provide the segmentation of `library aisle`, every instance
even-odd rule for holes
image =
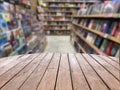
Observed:
[[[73,47],[70,42],[70,36],[46,36],[47,40],[47,45],[45,51],[46,52],[53,52],[66,53],[75,53],[75,51]]]

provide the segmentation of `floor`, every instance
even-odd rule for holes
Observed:
[[[70,36],[46,36],[47,40],[47,45],[45,51],[46,52],[54,52],[57,53],[55,52],[62,53],[75,53],[75,51],[73,47],[70,42]]]

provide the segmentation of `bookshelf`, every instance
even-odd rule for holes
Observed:
[[[80,36],[78,37],[82,40],[93,49],[94,49],[96,53],[102,55],[106,55],[106,54],[102,52],[94,45],[90,43],[77,32],[74,30],[74,33],[78,36]]]
[[[26,3],[21,2],[17,3],[15,3],[19,1],[15,1],[9,2],[12,0],[6,0],[1,2],[0,3],[0,15],[3,15],[1,16],[0,25],[0,58],[3,57],[18,55],[32,53],[42,52],[44,48],[43,45],[43,41],[45,41],[45,35],[43,31],[41,29],[39,25],[43,25],[36,19],[36,17],[34,13],[30,8],[32,7]]]
[[[79,49],[83,52],[84,49],[86,53],[95,54],[107,55],[112,56],[119,57],[120,41],[120,2],[115,2],[110,1],[106,3],[106,2],[100,4],[91,5],[90,8],[87,9],[86,12],[82,13],[77,12],[79,13],[73,15],[72,30],[72,37],[71,41],[80,45],[81,47],[78,48],[75,44],[74,47],[78,49]],[[108,9],[107,5],[108,5],[114,8],[110,10],[110,7],[108,11],[107,7]],[[115,4],[112,3],[116,3],[115,6],[111,6]],[[99,9],[98,7],[99,5]]]
[[[119,44],[120,44],[120,39],[115,37],[108,34],[103,33],[99,31],[92,29],[90,29],[81,25],[80,25],[73,23],[72,24],[78,27],[83,28],[83,29],[96,34],[106,39],[108,39]]]
[[[53,34],[54,36],[56,31],[56,34],[61,35],[69,35],[71,34],[71,30],[73,15],[76,14],[79,9],[80,9],[81,5],[86,4],[88,7],[91,4],[95,3],[95,1],[85,1],[87,2],[81,1],[47,1],[43,3],[46,4],[42,7],[44,8],[46,15],[45,13],[45,17],[47,22],[47,26],[46,24],[47,29],[45,30],[47,35],[51,35]]]

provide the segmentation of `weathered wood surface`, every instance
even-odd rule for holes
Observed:
[[[42,53],[40,54],[36,54],[22,55],[4,58],[0,58],[0,90],[120,90],[120,75],[119,60],[116,58],[90,54],[70,54],[50,53]]]

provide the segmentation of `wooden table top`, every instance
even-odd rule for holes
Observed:
[[[119,71],[120,73],[119,64],[119,60],[113,57],[109,57],[97,55],[79,54],[69,54],[51,53],[43,53],[39,54],[36,54],[22,55],[4,58],[0,58],[0,90],[119,90],[120,84]]]

